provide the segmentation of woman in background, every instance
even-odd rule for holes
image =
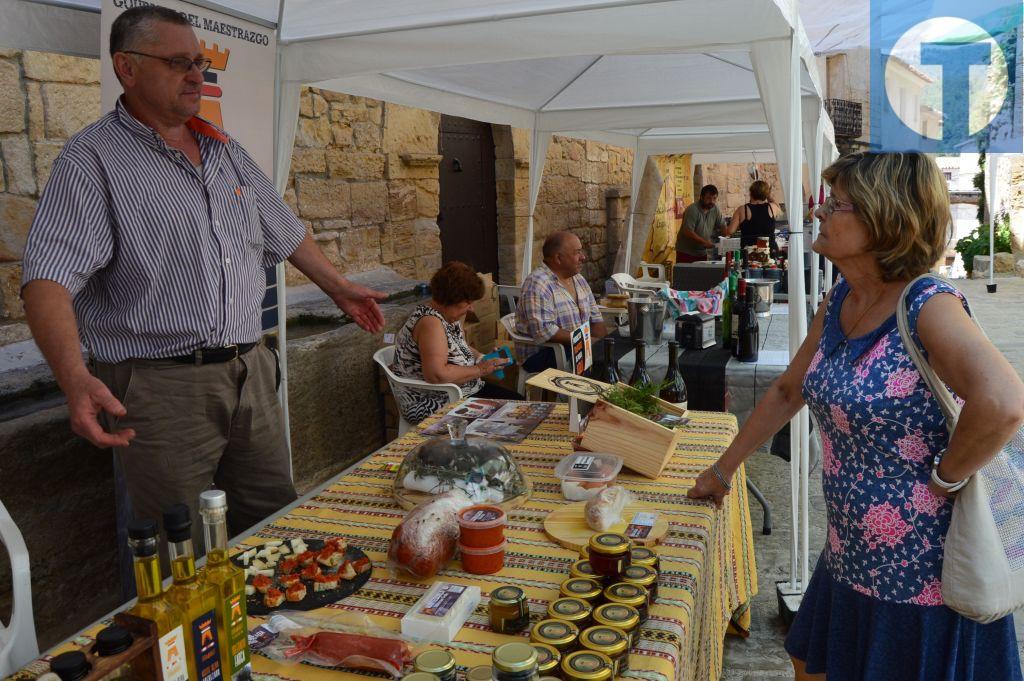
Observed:
[[[738,229],[741,233],[741,248],[745,250],[749,246],[756,246],[759,238],[767,239],[772,258],[776,257],[778,250],[775,238],[775,220],[782,212],[781,207],[772,200],[769,185],[764,180],[757,180],[749,186],[749,202],[737,208],[724,232],[724,236],[732,236]]]

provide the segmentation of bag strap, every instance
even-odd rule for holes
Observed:
[[[928,387],[937,400],[944,415],[949,433],[953,432],[960,413],[960,408],[949,390],[934,371],[913,339],[910,329],[909,312],[907,305],[907,299],[913,287],[919,280],[927,278],[936,279],[956,289],[956,285],[944,276],[929,272],[917,277],[908,284],[901,294],[897,304],[897,325],[905,349]],[[968,315],[984,336],[984,331],[967,306]]]

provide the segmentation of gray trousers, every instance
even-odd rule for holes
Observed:
[[[262,344],[233,361],[198,366],[163,360],[130,360],[114,364],[93,362],[92,369],[127,409],[124,418],[108,418],[106,425],[111,430],[133,428],[137,434],[128,447],[114,450],[115,467],[121,469],[131,513],[119,513],[119,539],[124,545],[123,524],[129,517],[154,519],[162,524],[162,509],[179,502],[189,506],[193,519],[192,536],[197,557],[205,553],[202,520],[198,513],[199,493],[214,486],[227,493],[229,533],[233,536],[258,523],[296,499],[289,462],[282,410],[276,394],[278,371],[275,354]],[[130,563],[122,559],[122,581],[132,582]],[[166,544],[161,541],[161,556],[165,577],[169,575]]]

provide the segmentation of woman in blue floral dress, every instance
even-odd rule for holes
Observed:
[[[955,500],[931,478],[934,461],[938,480],[948,484],[968,478],[994,456],[1024,422],[1024,386],[1008,363],[968,318],[966,299],[956,289],[936,279],[920,279],[907,296],[911,334],[939,376],[964,403],[954,437],[949,436],[939,405],[924,384],[900,339],[894,310],[907,283],[932,267],[945,252],[951,215],[945,181],[934,161],[920,153],[861,153],[843,157],[824,172],[832,196],[820,210],[821,230],[813,250],[832,260],[842,275],[816,314],[807,338],[785,374],[767,392],[731,446],[713,467],[701,473],[689,495],[721,502],[728,482],[741,462],[806,404],[818,425],[823,448],[823,485],[828,517],[828,538],[786,642],[798,681],[1018,681],[1022,678],[1012,616],[984,626],[962,617],[943,604],[941,589],[943,546]]]

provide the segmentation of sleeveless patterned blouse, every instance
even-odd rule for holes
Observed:
[[[804,378],[803,395],[819,427],[823,450],[823,486],[828,518],[828,537],[823,556],[829,573],[836,581],[882,601],[930,606],[942,604],[940,580],[944,540],[949,527],[952,504],[927,488],[932,462],[948,445],[948,434],[940,407],[925,385],[900,339],[895,314],[870,334],[848,339],[840,327],[839,314],[850,287],[840,278],[827,305],[822,339]],[[935,279],[921,279],[909,293],[908,306],[911,335],[921,350],[916,321],[925,302],[938,292],[956,295],[967,309],[966,300],[958,290]]]

